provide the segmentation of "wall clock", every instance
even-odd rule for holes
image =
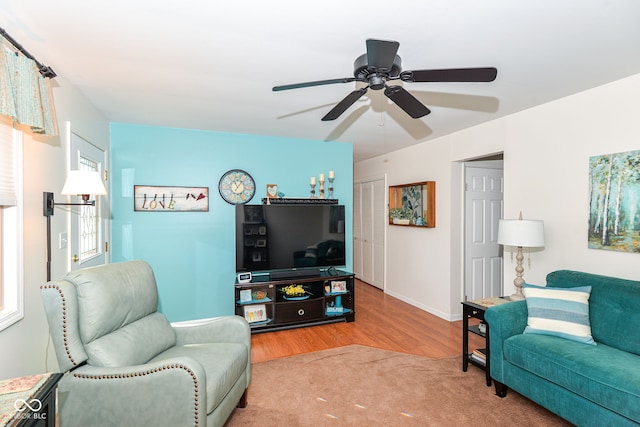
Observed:
[[[255,193],[255,182],[249,173],[238,169],[233,169],[225,173],[221,178],[219,184],[219,191],[222,198],[227,202],[231,204],[243,204],[249,202],[253,197]]]

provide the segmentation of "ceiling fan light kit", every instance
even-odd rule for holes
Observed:
[[[384,90],[384,94],[410,116],[415,119],[422,117],[430,113],[429,109],[400,85],[387,85],[388,81],[399,80],[410,83],[417,82],[489,82],[494,81],[497,75],[497,69],[493,67],[459,68],[451,69],[416,70],[402,71],[402,61],[398,54],[399,42],[374,39],[366,39],[367,53],[360,56],[354,61],[354,77],[349,77],[277,86],[273,87],[273,91],[278,91],[325,85],[358,81],[368,85],[353,91],[337,104],[323,117],[322,121],[335,120],[369,90]]]

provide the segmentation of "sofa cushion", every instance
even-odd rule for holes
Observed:
[[[547,275],[547,286],[558,287],[572,287],[584,285],[592,286],[590,301],[590,320],[592,332],[595,341],[640,355],[640,333],[638,333],[638,325],[640,325],[640,311],[637,306],[640,296],[640,281],[628,280],[612,277],[568,270],[558,270]]]
[[[591,290],[591,286],[586,286],[570,288],[561,288],[541,287],[523,283],[523,292],[526,298],[528,317],[527,325],[524,332],[559,336],[563,338],[588,344],[595,345],[591,332],[589,317],[589,298]]]
[[[514,335],[506,340],[503,346],[505,359],[515,365],[617,413],[621,414],[640,423],[640,405],[637,404],[640,398],[640,358],[636,355],[600,343],[596,346],[586,346],[580,343],[553,336],[534,334]]]
[[[205,343],[176,346],[165,351],[151,360],[152,362],[179,357],[188,357],[200,363],[204,369],[206,378],[207,414],[211,413],[220,403],[245,371],[250,360],[247,345],[236,343]]]

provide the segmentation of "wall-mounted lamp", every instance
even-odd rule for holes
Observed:
[[[91,205],[95,206],[95,200],[89,200],[90,195],[98,196],[107,194],[105,187],[97,171],[73,170],[69,172],[61,193],[63,195],[76,195],[81,196],[83,203],[56,203],[54,200],[54,194],[50,192],[43,192],[43,214],[47,219],[47,281],[51,281],[51,221],[50,217],[54,215],[54,206],[61,206],[86,205]]]
[[[525,298],[522,292],[522,285],[524,282],[523,275],[524,269],[522,264],[524,259],[522,247],[544,247],[544,222],[540,220],[523,220],[521,212],[519,219],[515,220],[503,219],[499,220],[497,243],[508,246],[513,246],[517,247],[517,252],[516,259],[517,263],[516,270],[516,277],[513,282],[516,288],[516,293],[510,296],[510,300],[521,300]]]

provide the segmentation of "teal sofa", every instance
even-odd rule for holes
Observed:
[[[595,346],[555,336],[523,332],[527,326],[528,312],[526,301],[516,301],[489,308],[485,314],[485,319],[489,326],[490,374],[495,382],[496,394],[501,397],[505,397],[509,388],[534,401],[572,423],[581,426],[638,426],[640,422],[640,282],[567,270],[551,272],[547,277],[547,287],[564,288],[592,286],[589,302],[589,318]]]
[[[63,279],[49,282],[41,287],[41,293],[60,370],[65,373],[58,385],[59,423],[60,427],[141,426],[158,427],[222,427],[237,406],[244,407],[247,403],[247,392],[251,377],[251,337],[249,324],[242,316],[230,316],[171,323],[158,310],[158,295],[154,274],[149,264],[135,260],[72,271]]]

